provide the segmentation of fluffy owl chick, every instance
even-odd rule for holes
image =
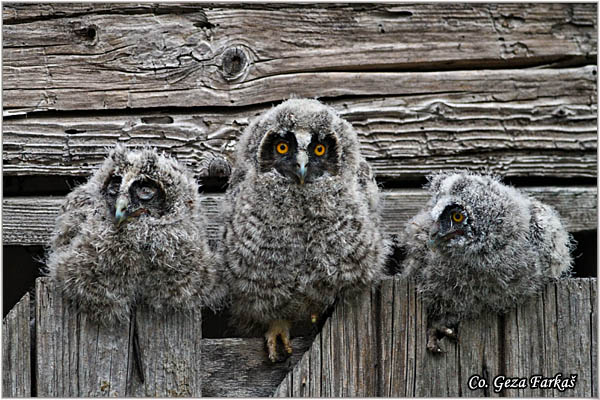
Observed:
[[[502,183],[495,177],[464,172],[431,174],[428,187],[432,197],[425,208],[408,223],[399,240],[406,253],[403,274],[414,279],[428,311],[428,349],[433,352],[441,352],[437,339],[444,336],[456,337],[456,325],[462,320],[473,318],[485,312],[502,313],[534,296],[549,280],[570,274],[572,240],[554,209]]]
[[[265,335],[269,358],[274,362],[280,360],[277,349],[277,337],[281,338],[286,353],[291,353],[290,329],[294,323],[315,320],[335,299],[341,291],[351,289],[360,290],[380,279],[389,246],[380,229],[378,190],[369,166],[360,154],[357,136],[351,125],[340,118],[333,109],[315,100],[293,99],[283,103],[260,116],[249,125],[239,142],[224,206],[224,231],[221,251],[228,277],[233,319],[238,326],[246,329],[257,328],[268,331]]]
[[[189,309],[202,305],[215,306],[223,293],[223,286],[218,284],[215,255],[209,250],[205,230],[206,224],[203,216],[196,182],[186,169],[173,158],[161,155],[149,148],[131,152],[122,146],[117,146],[87,182],[71,191],[61,208],[51,240],[47,262],[49,273],[66,297],[97,322],[107,325],[128,320],[133,305],[141,301],[157,310],[168,309]]]

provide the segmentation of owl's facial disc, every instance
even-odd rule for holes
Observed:
[[[260,157],[261,170],[265,172],[274,169],[294,183],[302,185],[310,183],[325,174],[337,175],[338,166],[336,140],[332,137],[319,138],[319,135],[304,131],[288,132],[283,135],[273,134],[267,137],[263,142]]]
[[[432,227],[430,231],[430,240],[428,244],[432,248],[438,248],[443,243],[449,243],[453,238],[465,235],[467,227],[468,218],[466,212],[460,205],[453,204],[446,207]]]
[[[114,176],[108,182],[105,189],[107,199],[114,213],[114,224],[119,227],[126,222],[131,221],[144,214],[153,215],[157,217],[162,215],[164,207],[165,196],[161,187],[153,181],[148,179],[137,180],[133,182],[127,187],[121,187],[122,178],[118,176]]]

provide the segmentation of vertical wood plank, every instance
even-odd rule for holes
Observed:
[[[72,397],[77,396],[92,397],[125,396],[128,373],[129,325],[123,324],[114,328],[101,327],[89,321],[85,315],[77,314],[73,306],[67,303],[54,287],[49,279],[44,278],[36,280],[36,360],[37,394],[41,397]]]
[[[590,354],[590,359],[591,369],[590,373],[591,381],[591,388],[590,386],[591,397],[598,397],[598,368],[597,370],[598,353],[597,348],[598,342],[597,338],[598,334],[598,327],[597,320],[598,316],[597,311],[597,279],[589,279],[591,313],[590,318],[590,329],[592,342]]]
[[[6,316],[3,321],[2,342],[2,397],[31,397],[31,362],[30,307],[30,297],[28,292],[21,299]]]
[[[140,346],[144,361],[146,382],[141,383],[137,373],[132,373],[132,382],[139,384],[130,385],[128,395],[139,397],[202,397],[201,381],[202,369],[202,335],[200,310],[196,312],[173,312],[166,310],[160,313],[154,311],[145,305],[138,309],[137,318]]]
[[[577,381],[574,389],[567,389],[562,392],[556,389],[552,389],[554,395],[562,397],[592,397],[591,389],[593,380],[590,353],[592,349],[592,338],[595,333],[591,329],[590,319],[593,315],[592,300],[591,296],[589,279],[570,279],[562,281],[557,285],[556,300],[556,306],[558,334],[557,340],[559,349],[558,356],[558,364],[554,365],[554,369],[547,371],[547,376],[552,377],[560,373],[563,378],[569,378],[572,374],[577,374]]]
[[[124,324],[114,327],[99,326],[88,319],[85,314],[78,314],[72,305],[68,304],[47,277],[36,281],[36,296],[37,394],[42,397],[74,397],[153,396],[164,397],[201,395],[201,324],[200,313],[170,313],[158,314],[140,306],[137,316],[140,344],[144,362],[146,381],[142,384],[133,364],[133,353],[131,324]]]
[[[458,330],[459,340],[458,346],[459,348],[459,361],[458,376],[453,377],[458,383],[460,396],[465,397],[499,397],[501,393],[496,393],[490,388],[486,388],[471,390],[468,385],[469,378],[475,375],[482,377],[488,382],[502,373],[501,353],[500,320],[499,316],[492,314],[485,314],[474,320],[461,322]]]

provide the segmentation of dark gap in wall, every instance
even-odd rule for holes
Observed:
[[[580,278],[597,277],[597,230],[592,230],[588,231],[582,231],[573,234],[573,237],[576,242],[576,247],[572,254],[574,259],[573,277]]]
[[[88,178],[87,176],[56,176],[52,175],[46,176],[41,175],[37,176],[3,176],[3,197],[14,197],[18,196],[27,197],[58,196],[64,196],[71,192],[73,188],[86,182]],[[199,184],[201,193],[213,193],[224,192],[227,187],[227,178],[216,178],[208,177],[206,178],[197,178]]]
[[[36,176],[3,176],[3,197],[22,196],[65,196],[75,187],[86,182],[89,177],[79,176],[47,176],[40,175]],[[530,176],[532,177],[503,177],[502,182],[517,187],[540,186],[556,186],[560,187],[577,186],[596,186],[596,179],[581,177],[570,178],[540,177]],[[428,182],[425,176],[416,176],[414,177],[405,177],[401,179],[378,178],[377,183],[382,190],[397,189],[421,189]],[[226,192],[228,177],[197,177],[201,193],[215,193]]]
[[[18,301],[29,291],[33,294],[35,279],[41,275],[41,269],[44,264],[40,261],[44,255],[44,246],[5,246],[3,248],[3,266],[2,270],[3,278],[3,317],[5,317]]]

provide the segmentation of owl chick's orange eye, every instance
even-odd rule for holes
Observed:
[[[276,145],[276,149],[279,154],[285,154],[287,153],[289,149],[288,145],[284,142],[280,142]]]
[[[321,156],[325,153],[326,149],[325,145],[319,144],[315,147],[314,152],[317,156]]]
[[[462,213],[458,212],[453,212],[451,216],[452,220],[455,222],[459,223],[463,221],[465,217],[464,216]]]

